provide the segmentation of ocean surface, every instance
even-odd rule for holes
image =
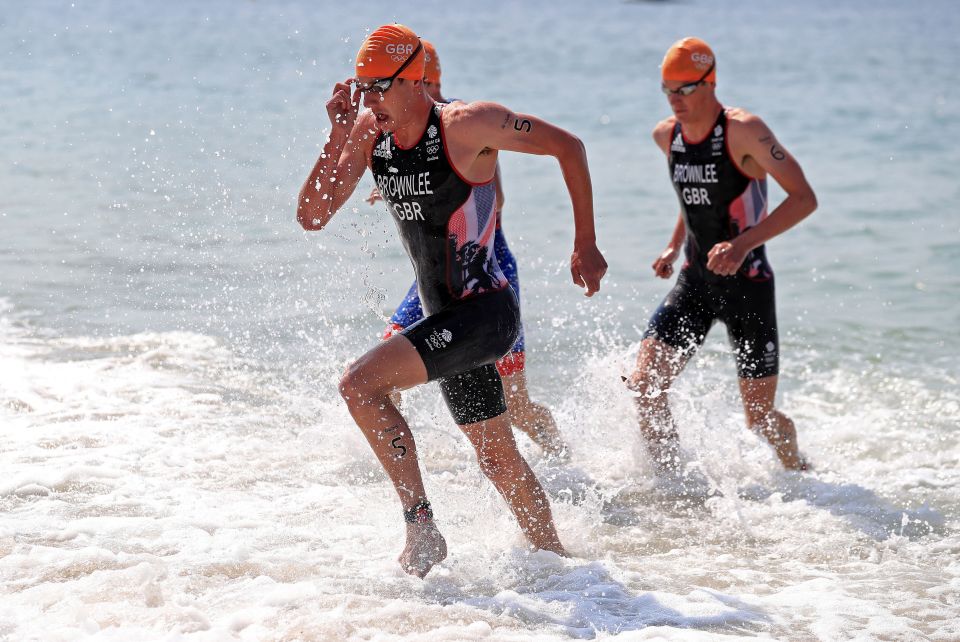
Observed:
[[[960,640],[960,125],[960,9],[953,0],[877,1],[482,2],[5,2],[0,22],[0,641],[451,640]],[[548,462],[524,436],[520,446],[548,490],[561,538],[575,557],[530,552],[503,502],[486,480],[432,385],[406,395],[405,406],[422,454],[425,482],[451,553],[425,580],[408,577],[397,566],[403,531],[398,501],[335,389],[343,367],[374,344],[413,276],[385,207],[364,204],[370,176],[326,230],[305,234],[295,222],[295,199],[329,128],[323,106],[334,83],[351,76],[355,51],[369,29],[396,19],[437,44],[447,96],[491,100],[550,120],[584,139],[592,169],[599,244],[611,265],[599,295],[587,300],[568,278],[573,216],[554,160],[503,154],[504,227],[519,261],[531,391],[552,409],[573,452],[570,464]],[[779,406],[794,419],[814,473],[784,473],[768,448],[743,427],[732,356],[719,326],[677,384],[674,406],[687,456],[704,481],[703,492],[683,494],[654,478],[619,374],[630,369],[646,320],[670,286],[649,269],[672,231],[678,206],[650,129],[670,112],[659,90],[658,63],[669,44],[688,34],[703,37],[717,52],[720,100],[759,113],[802,165],[821,203],[815,215],[767,246],[777,277],[782,356]]]

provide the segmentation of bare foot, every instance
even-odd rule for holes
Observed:
[[[571,557],[560,541],[551,515],[549,522],[540,527],[535,526],[531,529],[529,523],[527,529],[523,531],[533,550],[543,550],[551,552],[563,557]]]
[[[422,578],[430,571],[433,566],[447,557],[447,548],[445,540],[432,521],[413,523],[407,523],[406,545],[398,560],[404,571]]]
[[[802,453],[798,453],[794,461],[789,462],[791,463],[784,462],[784,467],[790,470],[795,470],[803,472],[812,471],[813,467],[812,463]]]
[[[795,441],[785,440],[771,440],[771,443],[778,458],[785,469],[797,471],[806,471],[812,468],[810,462],[800,453],[795,444]]]
[[[562,544],[558,541],[551,544],[539,547],[538,550],[546,550],[554,553],[562,557],[568,558],[572,557],[565,549]]]

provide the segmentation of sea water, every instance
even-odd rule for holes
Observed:
[[[902,2],[501,2],[77,2],[5,2],[0,20],[0,578],[0,640],[504,640],[607,639],[960,640],[960,338],[959,11],[950,0]],[[589,300],[569,280],[573,216],[558,165],[550,158],[503,154],[504,227],[520,266],[530,389],[553,412],[573,454],[569,465],[550,462],[522,435],[519,445],[550,494],[560,536],[574,557],[531,551],[431,385],[405,395],[405,408],[421,452],[425,483],[451,554],[423,580],[406,576],[396,562],[404,533],[396,496],[336,392],[345,365],[371,347],[413,277],[386,208],[363,203],[370,177],[323,232],[305,234],[294,221],[296,196],[330,128],[323,106],[335,82],[351,77],[354,52],[370,29],[396,19],[436,44],[443,64],[445,95],[497,101],[565,127],[585,141],[592,173],[598,242],[611,267],[599,293]],[[718,326],[677,384],[673,402],[685,451],[703,488],[686,494],[654,479],[620,375],[630,370],[646,320],[671,285],[650,270],[676,221],[677,201],[649,132],[670,110],[659,90],[658,63],[668,45],[687,34],[703,37],[718,54],[718,98],[761,115],[801,164],[821,203],[815,215],[767,245],[777,280],[782,359],[779,406],[794,419],[814,473],[784,473],[766,445],[744,428],[731,354]]]

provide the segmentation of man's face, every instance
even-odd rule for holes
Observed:
[[[439,100],[441,96],[440,85],[439,83],[435,83],[424,80],[423,83],[424,89],[431,98],[435,100]]]
[[[668,90],[667,99],[675,116],[681,123],[695,119],[709,109],[714,88],[714,83],[701,82],[695,85],[693,91],[684,96],[680,89],[686,86],[693,86],[694,83],[683,81],[663,81],[663,86]]]
[[[403,115],[407,110],[410,98],[410,93],[413,83],[408,80],[397,79],[393,81],[389,88],[383,92],[372,90],[363,93],[363,106],[369,109],[374,113],[378,125],[384,130],[391,131],[397,127],[402,119]],[[379,79],[370,77],[357,77],[358,84],[362,86],[369,84]]]

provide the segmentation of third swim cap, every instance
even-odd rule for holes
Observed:
[[[425,52],[425,60],[423,78],[424,81],[435,84],[440,82],[441,74],[441,69],[439,59],[435,48],[432,43],[424,39],[421,39]]]
[[[392,76],[417,49],[420,41],[416,34],[408,27],[398,24],[380,26],[364,40],[357,54],[356,61],[356,75],[360,77],[383,78]],[[412,80],[422,80],[424,71],[424,53],[422,48],[410,63],[397,77]]]
[[[709,46],[702,40],[692,37],[687,37],[676,42],[669,48],[665,55],[661,67],[663,81],[697,82],[702,79],[707,82],[716,82],[716,74],[715,57]],[[704,74],[713,66],[708,76],[704,78]]]

